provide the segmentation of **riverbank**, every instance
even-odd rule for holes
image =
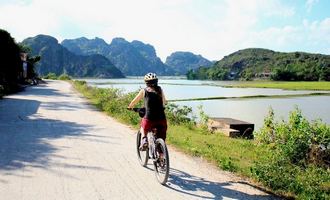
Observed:
[[[296,81],[292,82],[286,81],[239,81],[241,82],[236,82],[233,84],[225,85],[222,87],[229,87],[250,88],[273,88],[291,90],[315,90],[330,91],[330,82],[328,81],[320,81],[314,82],[300,81],[302,82]]]
[[[189,101],[197,101],[212,100],[231,99],[238,99],[236,100],[243,99],[250,99],[259,98],[257,99],[266,98],[286,98],[299,97],[318,96],[330,96],[330,91],[329,93],[325,92],[324,93],[318,92],[312,92],[314,93],[300,94],[296,94],[278,95],[252,95],[248,96],[230,97],[222,97],[224,96],[216,97],[197,98],[179,99],[177,99],[169,100],[169,102]]]

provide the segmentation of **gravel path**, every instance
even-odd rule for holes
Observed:
[[[61,81],[46,81],[48,83],[33,87],[29,87],[23,92],[5,97],[0,103],[0,199],[9,200],[48,200],[57,199],[61,200],[128,199],[228,199],[275,199],[270,196],[229,173],[221,171],[198,158],[193,158],[169,148],[171,166],[169,182],[166,187],[157,183],[151,164],[144,168],[140,166],[137,160],[135,149],[135,131],[100,112],[88,104],[86,100],[74,91],[69,83]]]

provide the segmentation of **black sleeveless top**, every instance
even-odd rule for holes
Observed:
[[[166,119],[165,113],[164,110],[162,96],[157,94],[155,91],[151,92],[147,91],[147,89],[144,89],[145,93],[144,98],[144,102],[146,110],[145,118],[149,120],[162,120]]]

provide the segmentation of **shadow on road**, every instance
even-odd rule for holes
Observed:
[[[246,200],[253,199],[278,199],[272,196],[258,195],[252,195],[233,189],[228,188],[234,185],[246,185],[239,182],[219,182],[221,183],[209,181],[204,179],[173,168],[172,168],[170,172],[169,185],[168,183],[167,187],[173,190],[178,192],[183,193],[196,198],[209,199],[222,199],[226,198],[239,199],[248,199]],[[203,193],[208,193],[204,195]]]
[[[0,170],[14,170],[22,168],[26,166],[32,166],[36,167],[47,168],[50,156],[54,156],[56,151],[62,148],[68,148],[65,146],[54,147],[50,142],[50,140],[64,137],[73,137],[78,136],[87,139],[95,140],[97,136],[85,134],[88,130],[93,128],[92,126],[54,119],[48,119],[38,115],[37,111],[41,102],[33,100],[12,98],[6,98],[0,101]],[[51,90],[48,95],[54,95]],[[69,166],[78,168],[83,166]]]
[[[22,92],[18,93],[21,94],[25,96],[37,95],[40,96],[52,96],[63,97],[67,97],[71,95],[64,93],[58,91],[58,90],[47,87],[47,83],[43,83],[45,84],[41,84],[35,87],[26,87]]]

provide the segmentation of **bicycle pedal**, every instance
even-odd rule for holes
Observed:
[[[139,149],[141,151],[145,151],[149,148],[148,147],[147,145],[142,145],[144,146],[140,146]]]

